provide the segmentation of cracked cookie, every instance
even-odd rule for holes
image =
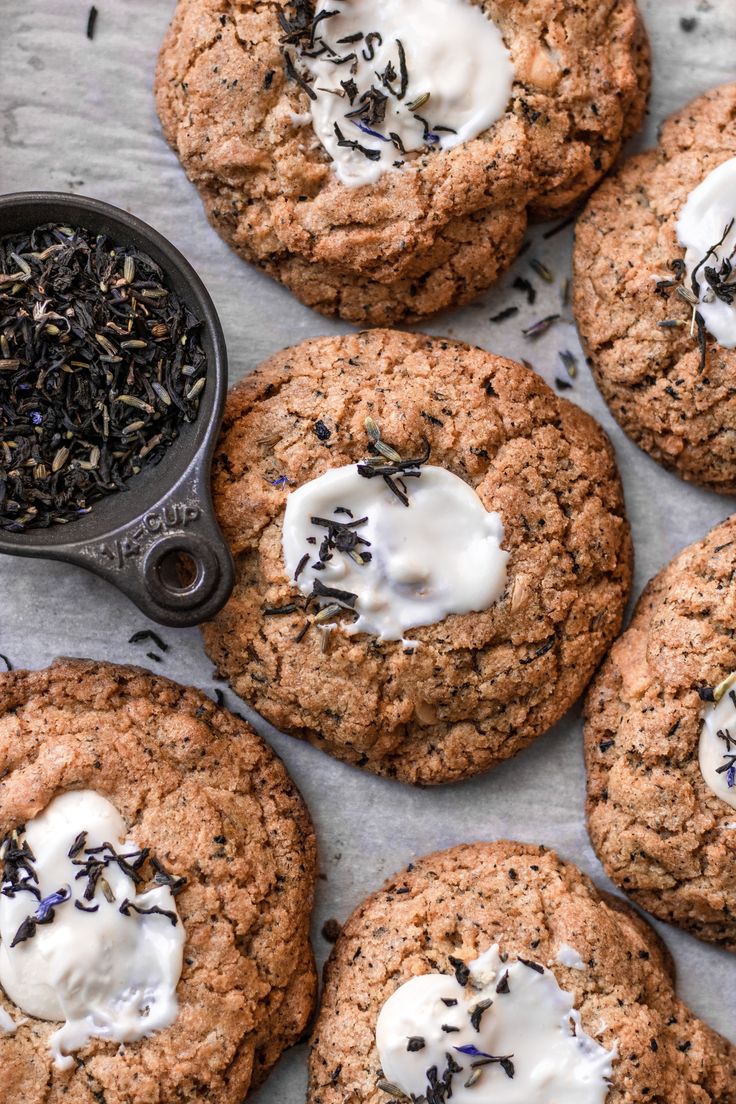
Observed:
[[[638,129],[645,110],[649,85],[649,48],[635,0],[587,0],[572,6],[560,0],[431,0],[432,16],[424,12],[430,1],[405,0],[400,11],[361,2],[295,0],[282,6],[257,0],[180,0],[160,55],[156,79],[157,106],[164,133],[201,195],[210,222],[232,247],[319,312],[374,326],[424,316],[469,300],[493,283],[518,253],[529,216],[551,218],[571,211],[613,164],[624,140]]]
[[[594,193],[577,224],[574,257],[574,312],[596,381],[619,424],[642,449],[686,479],[726,494],[736,491],[736,291],[729,257],[736,242],[734,194],[736,183],[736,83],[716,87],[675,114],[663,125],[658,148],[631,158]],[[731,220],[731,234],[718,244]]]
[[[600,892],[584,874],[543,847],[502,841],[461,846],[417,860],[365,900],[347,921],[327,964],[320,1014],[311,1041],[308,1104],[395,1104],[409,1098],[472,1104],[473,1099],[541,1104],[552,1099],[578,1104],[632,1104],[650,1099],[676,1104],[733,1104],[736,1049],[701,1021],[676,997],[673,960],[651,927],[621,899]]]
[[[588,820],[592,842],[609,876],[644,909],[705,939],[736,951],[736,893],[732,876],[736,856],[734,755],[736,735],[736,703],[729,677],[736,671],[736,647],[732,630],[736,613],[736,519],[730,518],[678,555],[645,589],[629,628],[615,644],[590,689],[586,703],[585,750],[588,778]]]
[[[70,1104],[171,1104],[212,1097],[237,1104],[265,1077],[284,1049],[298,1040],[308,1022],[315,1000],[316,980],[308,931],[316,863],[314,835],[305,806],[280,761],[247,725],[200,693],[138,669],[85,660],[59,660],[46,670],[0,675],[0,832],[3,874],[0,914],[0,1040],[5,1104],[66,1101]]]
[[[312,340],[277,354],[231,390],[212,473],[217,514],[236,561],[236,585],[228,605],[202,630],[208,653],[238,693],[275,726],[346,761],[403,781],[431,784],[472,776],[513,755],[552,725],[575,702],[619,630],[631,580],[631,541],[613,451],[603,431],[588,414],[554,394],[535,373],[511,361],[458,342],[380,329],[343,337]]]

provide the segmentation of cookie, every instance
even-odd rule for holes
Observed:
[[[736,646],[733,635],[736,594],[733,579],[736,562],[736,519],[730,518],[699,542],[685,549],[649,584],[639,602],[630,627],[615,644],[590,689],[586,702],[585,751],[588,776],[588,820],[592,842],[609,876],[642,908],[703,938],[736,951],[736,896],[732,874],[736,851],[735,812],[728,799],[727,769],[719,775],[701,768],[701,753],[708,750],[707,720],[715,707],[714,690],[736,670]],[[724,766],[731,749],[714,735]]]
[[[6,1104],[63,1099],[70,1104],[195,1101],[205,1096],[239,1104],[307,1025],[315,999],[316,980],[308,932],[316,862],[313,830],[304,804],[280,761],[244,722],[217,706],[205,695],[139,669],[86,660],[60,660],[45,670],[0,676],[0,835],[5,866],[1,913],[0,978],[12,977],[13,956],[23,975],[22,1003],[58,998],[72,1023],[47,1022],[15,1006],[0,990],[0,1047]],[[141,947],[133,941],[142,933],[157,942],[149,958],[154,964],[175,959],[176,947],[165,941],[177,935],[181,975],[172,998],[173,1023],[132,1042],[134,1032],[117,1033],[117,1008],[126,1008],[129,1029],[135,1018],[119,996],[104,1005],[93,1001],[92,1021],[73,1018],[71,1009],[121,967],[135,969]],[[62,848],[53,861],[80,870],[79,876],[48,874],[62,889],[45,897],[43,866],[52,847]],[[89,822],[101,811],[101,821],[123,817],[122,834],[97,840]],[[11,946],[6,934],[10,908],[29,910],[29,918]],[[144,1011],[154,1020],[165,1001],[145,990]],[[68,851],[59,826],[75,834],[74,808],[86,820]],[[55,949],[38,977],[38,940]],[[107,950],[98,934],[102,923],[110,934]],[[96,950],[100,938],[105,969],[100,973]],[[120,880],[130,886],[121,902]]]
[[[561,0],[482,0],[482,10],[502,34],[513,66],[513,86],[495,122],[476,136],[450,149],[431,150],[451,138],[452,126],[429,131],[410,161],[397,149],[402,168],[385,170],[373,183],[351,188],[339,180],[328,153],[311,126],[311,94],[342,103],[346,116],[367,106],[402,106],[376,72],[361,59],[376,48],[375,30],[370,44],[349,48],[362,69],[352,77],[352,62],[335,67],[332,93],[318,77],[306,91],[304,73],[316,49],[296,50],[330,34],[327,18],[313,28],[314,6],[305,0],[280,7],[255,0],[236,4],[228,0],[180,0],[160,55],[156,79],[157,106],[164,133],[201,196],[209,219],[224,239],[245,258],[288,287],[303,302],[322,313],[376,326],[426,316],[452,304],[465,303],[494,282],[519,252],[528,216],[550,218],[569,212],[613,164],[624,140],[640,126],[649,89],[649,49],[634,0],[585,0],[572,8]],[[387,143],[374,114],[341,120],[343,136],[333,153],[358,140],[379,156]],[[425,108],[427,89],[411,83],[422,53],[411,55],[413,35],[407,37],[409,95],[417,92],[415,117],[438,124],[432,113],[442,82]],[[359,80],[367,65],[367,100],[347,99],[341,81]],[[433,47],[440,49],[453,21],[426,20],[421,35],[442,28]],[[447,64],[474,48],[472,35],[463,51],[450,50]],[[498,66],[466,65],[464,78]],[[392,54],[394,77],[402,65]],[[467,0],[452,0],[460,13]],[[439,78],[429,65],[426,80]],[[394,35],[383,35],[393,49]]]
[[[601,892],[579,870],[543,847],[503,841],[461,846],[420,859],[392,879],[360,905],[347,922],[327,964],[320,1014],[311,1041],[308,1104],[395,1104],[400,1086],[387,1080],[387,1068],[397,1068],[397,1057],[385,1038],[397,1000],[404,996],[404,1058],[426,1070],[429,1086],[440,1084],[437,1101],[449,1100],[448,1079],[454,1100],[564,1100],[626,1104],[655,1098],[689,1104],[733,1101],[736,1050],[696,1017],[676,996],[673,963],[654,931],[623,901]],[[585,1046],[577,1061],[598,1061],[604,1073],[565,1084],[558,1039],[538,1033],[538,1013],[532,1004],[525,1019],[515,1018],[514,1007],[535,993],[540,1007],[553,995],[558,998],[557,1016],[571,1005],[576,1041]],[[435,1057],[434,1026],[410,996],[428,984],[427,974],[443,995],[438,1016],[448,1030],[438,1036],[442,1054],[433,1074],[430,1060]],[[493,944],[501,951],[490,983],[478,993],[478,958],[487,962]],[[455,1030],[471,1012],[475,1017],[470,1033]],[[488,1047],[494,1040],[513,1045],[513,1054]],[[538,1071],[526,1095],[519,1092],[535,1065]],[[430,1028],[417,1037],[413,1030],[417,1021]]]
[[[407,782],[431,784],[472,776],[513,755],[561,717],[582,691],[620,627],[631,579],[631,541],[612,447],[592,417],[556,395],[535,373],[513,362],[455,341],[380,329],[342,337],[311,340],[276,355],[231,390],[212,476],[217,514],[236,561],[236,585],[228,605],[203,630],[207,651],[238,693],[275,726],[355,765]],[[416,458],[429,448],[432,470],[459,484],[489,524],[503,525],[501,591],[487,606],[472,606],[419,628],[405,627],[403,639],[381,639],[381,633],[357,632],[342,611],[331,626],[311,624],[300,587],[322,553],[319,543],[297,545],[297,558],[310,551],[305,571],[287,573],[282,547],[285,511],[306,487],[361,460],[371,448],[367,425],[402,456]],[[419,566],[433,561],[436,550],[463,551],[464,539],[442,523],[443,505],[433,539],[424,542]],[[489,554],[469,576],[499,559],[499,547],[489,535]],[[409,524],[418,500],[407,511],[399,502],[396,525]],[[422,487],[422,478],[405,478],[409,503]],[[350,557],[335,550],[331,564],[352,566]],[[381,542],[357,551],[382,556]],[[350,503],[333,499],[345,522]]]
[[[577,225],[574,258],[574,314],[598,384],[612,412],[627,434],[655,459],[688,480],[727,494],[736,491],[736,351],[719,343],[704,324],[701,344],[692,299],[692,273],[683,269],[687,250],[678,238],[678,224],[689,197],[717,167],[736,156],[736,83],[716,87],[674,115],[663,125],[658,148],[631,158],[594,193]],[[710,294],[702,268],[699,279],[701,294]],[[720,237],[723,227],[720,222],[704,251]]]

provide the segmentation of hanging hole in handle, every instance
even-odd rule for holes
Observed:
[[[201,565],[197,563],[188,551],[181,551],[171,550],[164,555],[159,562],[157,568],[160,581],[166,590],[174,594],[193,589],[201,574]]]
[[[204,602],[214,590],[220,578],[220,567],[216,554],[207,542],[192,534],[183,536],[170,535],[157,542],[149,549],[144,562],[144,575],[148,590],[162,607],[180,609],[191,608]]]

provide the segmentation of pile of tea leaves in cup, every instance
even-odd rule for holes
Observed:
[[[207,363],[200,339],[202,325],[168,284],[164,273],[154,260],[133,246],[117,244],[104,235],[65,226],[47,224],[0,239],[0,531],[17,532],[67,523],[86,513],[103,497],[126,488],[127,480],[159,461],[176,439],[182,423],[195,421],[206,380]]]

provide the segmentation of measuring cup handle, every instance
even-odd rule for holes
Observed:
[[[232,557],[217,523],[212,506],[207,472],[195,470],[187,475],[161,500],[133,523],[123,526],[102,540],[87,542],[76,549],[73,558],[84,567],[111,582],[131,599],[145,615],[163,625],[183,627],[195,625],[212,618],[224,605],[232,591],[234,576]]]

